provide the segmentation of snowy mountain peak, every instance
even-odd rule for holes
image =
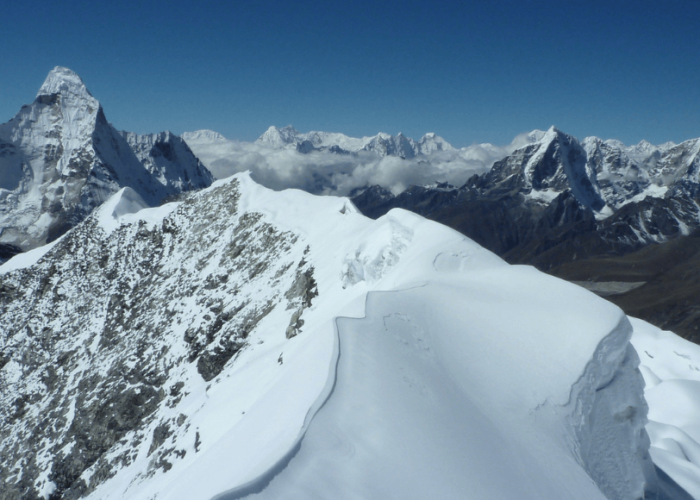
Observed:
[[[547,132],[537,129],[535,129],[526,135],[526,138],[531,142],[537,142],[541,140],[542,138],[546,133]]]
[[[549,142],[554,139],[562,135],[566,135],[553,125],[544,133],[544,134],[540,140],[543,142]]]
[[[438,151],[443,151],[454,150],[454,147],[441,137],[431,131],[423,136],[418,143],[418,147],[421,154],[429,154]]]
[[[187,142],[188,141],[203,142],[211,142],[226,141],[226,138],[221,134],[212,130],[205,129],[195,131],[182,133],[180,137]]]
[[[256,142],[268,145],[276,148],[283,147],[288,144],[293,144],[299,135],[299,132],[291,125],[280,128],[273,126],[269,127],[268,129]]]
[[[62,94],[70,94],[78,96],[92,97],[79,75],[68,68],[57,66],[50,71],[46,79],[37,94],[37,97],[45,95]]]
[[[0,146],[9,153],[0,155],[0,243],[28,250],[54,240],[84,219],[91,211],[123,187],[130,187],[149,204],[157,204],[167,197],[175,195],[185,190],[205,187],[211,184],[212,177],[181,139],[168,132],[146,136],[118,132],[107,120],[100,104],[90,93],[80,77],[68,68],[58,66],[49,73],[34,102],[22,108],[12,120],[0,125]]]

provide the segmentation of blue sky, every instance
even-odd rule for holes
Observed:
[[[580,138],[591,135],[622,140],[626,143],[680,141],[700,136],[700,39],[697,32],[700,0],[632,1],[551,1],[451,2],[436,6],[433,2],[333,1],[281,2],[258,0],[184,2],[76,1],[52,2],[30,0],[4,5],[0,42],[0,123],[9,120],[23,104],[31,102],[49,70],[56,65],[66,66],[79,73],[94,96],[101,101],[108,119],[118,128],[142,133],[170,130],[176,133],[203,128],[215,129],[231,139],[253,140],[271,125],[293,125],[301,131],[326,130],[358,136],[400,132],[416,138],[434,131],[458,147],[482,141],[505,145],[518,133],[553,125]]]

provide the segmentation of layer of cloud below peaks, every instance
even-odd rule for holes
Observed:
[[[446,182],[455,186],[462,186],[472,175],[486,172],[496,161],[532,141],[527,134],[520,134],[509,145],[500,147],[487,144],[477,144],[457,150],[441,151],[406,159],[390,156],[381,156],[373,152],[362,151],[352,155],[337,154],[324,151],[314,151],[304,154],[292,149],[275,149],[260,144],[226,140],[208,141],[189,140],[189,144],[193,151],[217,178],[224,178],[236,173],[249,170],[253,179],[265,186],[277,190],[295,188],[318,194],[347,196],[354,188],[377,184],[397,194],[411,186]]]

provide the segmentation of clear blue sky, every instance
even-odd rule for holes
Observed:
[[[49,70],[58,64],[78,72],[117,128],[143,133],[170,130],[176,133],[203,128],[214,129],[232,139],[253,140],[271,126],[293,124],[297,129],[337,131],[356,136],[401,132],[416,138],[432,130],[458,147],[477,142],[508,143],[518,133],[553,125],[580,138],[592,135],[635,143],[644,138],[654,143],[677,142],[700,136],[700,0],[630,1],[542,1],[442,2],[324,1],[286,2],[264,1],[73,1],[53,2],[28,0],[3,5],[0,35],[0,123],[9,120],[23,104],[31,102]]]

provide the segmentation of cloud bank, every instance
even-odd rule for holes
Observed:
[[[372,151],[360,151],[350,154],[341,154],[324,151],[299,152],[294,147],[274,148],[263,144],[227,140],[217,134],[190,133],[183,136],[193,151],[217,178],[221,179],[242,171],[250,171],[254,180],[269,188],[277,190],[296,188],[316,194],[347,196],[354,189],[376,184],[398,194],[413,185],[426,185],[438,182],[446,182],[455,186],[462,186],[473,174],[480,174],[490,169],[493,163],[534,140],[533,133],[518,135],[510,145],[500,147],[489,144],[476,144],[465,148],[440,151],[405,159],[394,156],[384,156]]]

